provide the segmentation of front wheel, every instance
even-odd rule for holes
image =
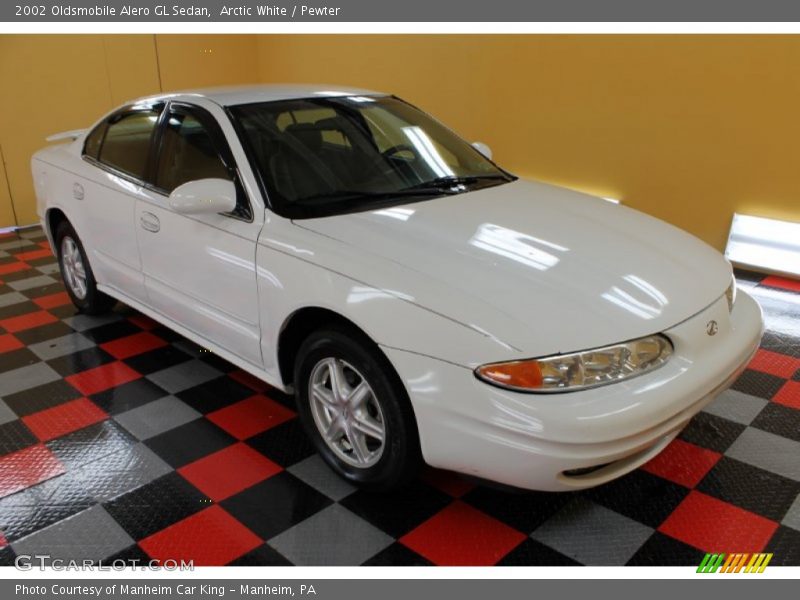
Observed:
[[[94,276],[79,238],[68,221],[63,221],[57,227],[54,240],[56,245],[60,269],[67,292],[73,304],[83,313],[93,315],[104,313],[111,309],[117,301],[98,290]]]
[[[370,489],[389,490],[406,484],[418,470],[420,456],[417,429],[410,403],[403,387],[388,361],[375,344],[355,333],[342,328],[315,332],[302,344],[296,364],[295,377],[299,413],[305,429],[318,451],[331,468],[351,483]]]

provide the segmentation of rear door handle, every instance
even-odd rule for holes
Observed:
[[[147,231],[154,233],[160,231],[160,222],[157,216],[147,211],[141,213],[140,219],[140,223],[141,227]]]

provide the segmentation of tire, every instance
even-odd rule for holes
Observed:
[[[332,327],[312,333],[302,344],[296,360],[294,378],[299,416],[307,434],[323,459],[337,474],[356,486],[375,491],[387,491],[401,487],[413,479],[421,464],[417,425],[405,389],[390,363],[374,343],[363,335],[344,327]],[[333,391],[332,372],[345,382],[336,395]],[[383,440],[377,438],[381,429]],[[325,430],[330,432],[326,441]]]
[[[72,302],[80,312],[90,315],[98,315],[109,311],[116,304],[116,300],[97,289],[95,278],[82,244],[74,229],[69,222],[63,221],[56,227],[55,242],[59,266],[66,290]]]

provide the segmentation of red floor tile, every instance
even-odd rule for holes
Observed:
[[[137,314],[132,316],[128,320],[133,324],[146,331],[151,330],[157,327],[158,323],[149,317],[142,314]]]
[[[797,370],[800,369],[800,359],[763,349],[759,349],[747,368],[753,369],[787,379],[792,377]]]
[[[525,535],[478,510],[456,500],[447,507],[400,539],[401,543],[438,565],[493,565],[525,539]]]
[[[100,348],[107,352],[118,359],[125,359],[161,347],[166,346],[167,342],[161,338],[146,331],[145,331],[101,344]]]
[[[761,285],[780,288],[792,291],[800,292],[800,280],[792,279],[776,276],[768,276],[760,282]]]
[[[8,332],[13,333],[56,322],[59,320],[47,311],[42,310],[0,320],[0,327],[2,327]]]
[[[193,560],[196,566],[220,566],[226,564],[260,545],[262,540],[219,506],[215,505],[170,526],[140,541],[139,546],[152,558],[162,561],[170,559],[176,560]]]
[[[65,472],[64,467],[50,450],[42,444],[38,444],[0,457],[0,498],[4,497],[27,488],[61,474]]]
[[[65,305],[70,304],[71,300],[66,291],[62,292],[57,292],[57,293],[39,297],[32,300],[33,302],[43,309],[49,309]]]
[[[30,269],[31,267],[27,263],[21,262],[13,262],[9,263],[0,265],[0,275],[12,273]]]
[[[280,472],[282,468],[245,444],[238,443],[216,452],[179,469],[178,472],[211,499],[218,502]]]
[[[0,334],[0,354],[6,352],[24,347],[24,344],[12,335],[10,334]]]
[[[800,382],[792,380],[785,383],[773,398],[773,401],[791,408],[800,410]]]
[[[44,248],[37,250],[28,251],[16,254],[15,257],[17,260],[24,261],[34,260],[47,257],[52,256],[52,254],[49,248]]]
[[[295,417],[295,413],[282,405],[262,395],[257,394],[232,405],[213,412],[207,415],[208,419],[238,439],[243,440],[253,436]]]
[[[121,362],[117,361],[88,370],[65,378],[65,380],[83,394],[87,396],[115,387],[139,378],[142,376],[132,368]]]
[[[51,248],[50,243],[46,240],[44,240],[39,242],[36,244],[42,248],[46,248],[49,249]]]
[[[775,522],[697,491],[692,491],[658,529],[663,533],[707,552],[761,552],[779,525]]]
[[[40,441],[49,441],[106,419],[108,415],[90,400],[85,398],[81,398],[23,417],[22,420]]]
[[[718,453],[695,445],[676,438],[658,455],[640,468],[645,471],[687,487],[692,488],[697,485],[722,456]]]

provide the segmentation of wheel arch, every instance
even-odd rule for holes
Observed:
[[[286,386],[293,385],[295,361],[302,342],[313,332],[325,326],[336,325],[350,329],[361,337],[377,347],[375,340],[361,327],[351,320],[336,311],[318,306],[307,306],[297,309],[287,316],[278,334],[277,347],[277,354],[279,373],[282,381]]]
[[[54,254],[56,250],[55,246],[56,242],[55,237],[56,231],[61,222],[67,221],[74,229],[74,224],[69,219],[64,211],[58,207],[49,207],[45,214],[45,223],[47,228],[46,232],[53,246]]]

